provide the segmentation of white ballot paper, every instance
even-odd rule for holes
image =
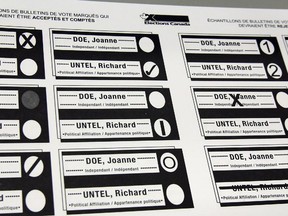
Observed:
[[[288,10],[220,8],[152,5],[77,1],[31,1],[1,0],[0,15],[0,215],[96,215],[207,216],[268,216],[272,215],[287,216],[288,206]]]

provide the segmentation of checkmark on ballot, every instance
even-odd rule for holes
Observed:
[[[145,74],[151,78],[154,78],[158,76],[159,74],[159,67],[153,62],[146,62],[144,65],[144,70]]]
[[[146,73],[148,76],[151,75],[151,74],[156,66],[158,65],[154,64],[149,71],[147,70],[146,69]]]

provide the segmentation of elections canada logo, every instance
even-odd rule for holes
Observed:
[[[142,13],[140,16],[144,21],[145,24],[154,25],[164,25],[181,26],[190,26],[189,18],[188,16],[178,15],[168,15],[152,14]]]

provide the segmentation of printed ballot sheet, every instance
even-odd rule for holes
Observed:
[[[94,215],[209,216],[213,215],[230,216],[264,216],[273,215],[286,216],[288,211],[288,10],[193,7],[76,1],[0,1],[0,215],[57,215]]]

